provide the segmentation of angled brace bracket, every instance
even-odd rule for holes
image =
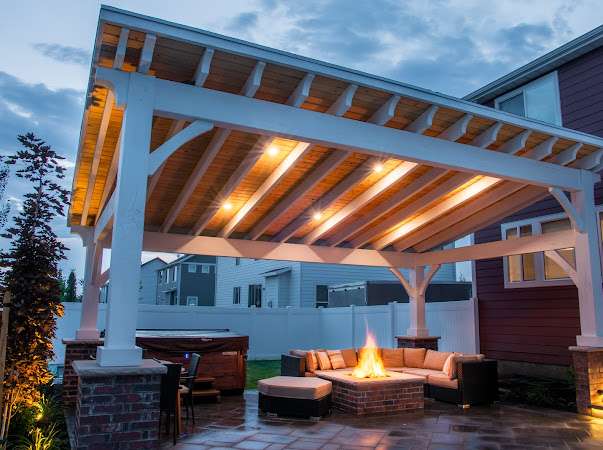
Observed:
[[[565,193],[562,189],[555,187],[549,187],[549,192],[559,203],[567,214],[574,230],[580,233],[584,233],[584,225],[583,221],[578,212]]]
[[[563,269],[567,274],[576,286],[578,285],[577,273],[575,268],[560,254],[558,250],[548,250],[543,253]]]

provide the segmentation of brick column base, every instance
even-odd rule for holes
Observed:
[[[575,372],[576,394],[576,399],[577,409],[579,413],[589,415],[603,416],[603,396],[597,392],[603,389],[603,348],[599,347],[571,347],[568,349],[572,352],[573,366]]]
[[[62,400],[65,407],[70,408],[75,407],[78,391],[77,376],[74,371],[72,365],[73,361],[80,360],[90,360],[91,356],[96,357],[97,347],[103,343],[102,339],[85,340],[67,339],[63,339],[63,344],[65,344],[65,354],[63,378],[63,387]]]
[[[141,366],[125,367],[99,367],[95,361],[75,361],[73,365],[78,378],[78,395],[75,416],[75,449],[80,450],[129,449],[159,449],[159,437],[160,389],[161,377],[167,370],[165,366],[147,358]]]
[[[397,344],[397,348],[424,348],[432,350],[438,350],[438,340],[441,338],[438,336],[428,336],[424,337],[406,336],[396,336]]]

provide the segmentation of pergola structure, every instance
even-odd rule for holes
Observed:
[[[98,338],[96,326],[99,286],[111,277],[105,341],[96,354],[99,366],[140,366],[143,352],[134,345],[141,250],[153,251],[388,267],[408,290],[411,306],[410,336],[426,336],[424,295],[427,284],[442,263],[488,258],[543,251],[565,269],[579,289],[581,328],[578,345],[603,347],[603,304],[598,229],[592,192],[603,154],[603,139],[513,115],[423,89],[219,35],[104,6],[101,10],[68,220],[73,231],[82,235],[86,248],[84,301],[78,339]],[[433,250],[528,206],[552,193],[571,219],[572,230],[445,250]],[[101,273],[102,248],[112,248],[109,272]],[[557,250],[575,246],[576,266],[565,260]],[[408,280],[399,269],[409,268]]]

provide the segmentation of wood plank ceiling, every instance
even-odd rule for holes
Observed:
[[[298,149],[298,142],[279,138],[271,140],[235,130],[214,129],[182,146],[167,161],[156,178],[150,180],[145,219],[145,230],[189,234],[373,248],[424,251],[460,237],[507,215],[547,195],[546,189],[410,163],[387,157],[382,158],[315,145]],[[103,23],[94,65],[129,71],[142,71],[151,76],[293,106],[420,133],[488,149],[589,169],[599,165],[602,152],[598,148],[497,122],[487,118],[470,116],[461,110],[440,107],[371,88],[270,63],[259,63],[254,59],[167,38]],[[94,226],[114,187],[117,167],[117,150],[123,112],[113,104],[113,96],[104,88],[95,85],[86,110],[69,215],[69,224]],[[154,117],[151,144],[151,152],[188,123],[163,117]],[[259,86],[250,86],[250,77],[261,75]],[[153,55],[147,70],[144,55]]]

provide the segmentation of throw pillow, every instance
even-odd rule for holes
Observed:
[[[382,348],[382,357],[385,368],[397,368],[404,367],[404,348]]]
[[[342,355],[342,352],[339,350],[328,350],[327,353],[329,357],[330,362],[333,369],[341,369],[346,368],[346,365]]]
[[[425,369],[429,369],[442,371],[444,364],[448,358],[452,354],[449,352],[442,352],[431,350],[427,350],[425,357],[423,366]]]
[[[345,364],[345,366],[349,368],[354,367],[356,367],[358,363],[357,358],[356,350],[352,348],[348,349],[345,349],[341,350],[342,356],[344,360]]]
[[[316,354],[318,361],[318,366],[320,370],[331,370],[332,368],[329,357],[326,351],[317,351]]]
[[[455,376],[456,372],[455,368],[456,364],[455,353],[451,353],[444,364],[442,370],[446,375],[448,378],[453,379]]]
[[[423,368],[424,361],[426,352],[426,348],[404,348],[404,357],[405,367],[414,368]]]
[[[309,372],[313,372],[317,370],[318,368],[318,361],[316,355],[317,354],[313,351],[311,350],[306,352],[305,356],[306,364],[306,370]]]

